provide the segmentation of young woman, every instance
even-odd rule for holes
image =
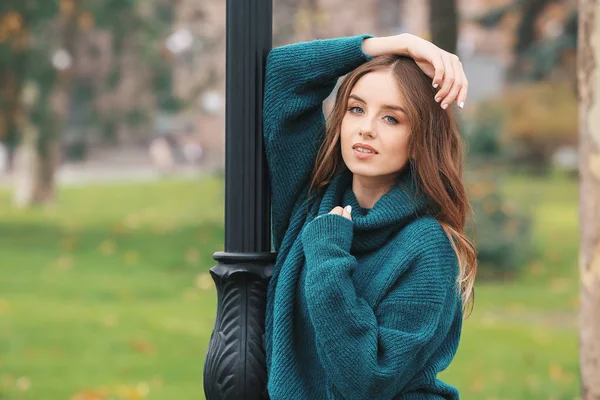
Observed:
[[[304,42],[273,49],[267,58],[264,109],[264,136],[272,189],[272,233],[274,250],[278,252],[267,300],[265,341],[269,395],[272,400],[354,399],[359,400],[392,399],[415,400],[460,398],[455,388],[437,379],[437,374],[449,365],[459,345],[463,312],[472,299],[476,266],[475,249],[463,232],[470,208],[462,182],[463,147],[449,107],[454,102],[462,108],[467,96],[467,80],[457,57],[416,36],[406,34],[378,38],[368,35]],[[322,103],[333,90],[339,77],[345,75],[327,125],[322,110]]]

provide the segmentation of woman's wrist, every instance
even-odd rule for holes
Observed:
[[[363,40],[362,47],[363,52],[369,56],[374,57],[388,54],[407,55],[409,54],[409,48],[410,38],[412,35],[405,33],[393,36],[368,38]]]

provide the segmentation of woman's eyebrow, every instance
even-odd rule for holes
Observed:
[[[380,107],[383,109],[387,109],[399,111],[406,114],[406,112],[401,106],[395,105],[389,105],[385,104]],[[350,94],[349,97],[366,104],[366,102],[358,96],[354,94]]]

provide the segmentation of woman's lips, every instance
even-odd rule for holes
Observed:
[[[375,153],[371,153],[361,152],[355,149],[353,149],[353,153],[355,154],[357,158],[364,159],[370,158],[375,156],[376,155]]]

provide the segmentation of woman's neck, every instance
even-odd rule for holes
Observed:
[[[395,180],[395,176],[382,176],[372,177],[353,174],[352,183],[352,190],[359,204],[362,208],[371,209],[378,200],[393,187]]]

